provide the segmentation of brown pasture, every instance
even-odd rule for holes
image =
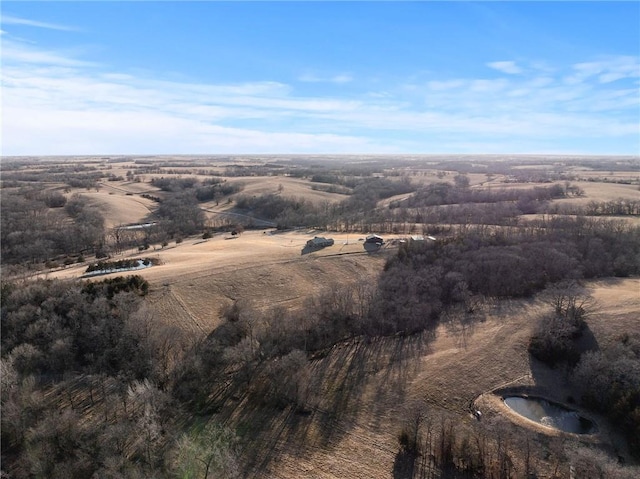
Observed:
[[[422,403],[434,418],[444,411],[456,419],[462,428],[474,421],[468,411],[472,403],[483,411],[483,419],[517,435],[527,433],[541,448],[548,438],[559,435],[509,415],[492,391],[509,386],[528,386],[550,398],[564,402],[568,393],[562,375],[531,360],[526,350],[534,320],[546,307],[536,299],[487,303],[479,321],[467,327],[454,321],[438,328],[434,339],[417,336],[379,339],[367,344],[357,339],[337,345],[323,358],[314,360],[311,367],[316,383],[317,406],[311,414],[301,416],[289,410],[268,412],[255,410],[242,401],[225,409],[221,413],[232,426],[256,429],[251,445],[254,464],[249,478],[289,478],[390,477],[398,449],[397,437],[401,418],[409,404]],[[357,235],[332,235],[335,245],[304,256],[300,250],[317,232],[312,231],[280,233],[249,231],[236,238],[224,233],[207,240],[193,239],[145,254],[159,259],[162,264],[138,272],[152,283],[147,303],[156,321],[178,326],[191,333],[205,336],[219,324],[221,309],[239,299],[259,309],[280,305],[292,310],[302,307],[305,299],[333,283],[344,284],[373,280],[382,270],[386,254],[366,255]],[[587,323],[601,345],[625,333],[640,329],[640,279],[610,279],[588,283],[588,287],[597,304]],[[610,444],[616,441],[616,434],[603,425],[599,434],[588,441]],[[79,266],[57,274],[74,277],[83,271]],[[583,443],[585,439],[566,436],[563,441]]]
[[[583,196],[574,198],[555,200],[557,202],[565,202],[570,203],[585,204],[591,201],[609,201],[621,198],[627,199],[640,200],[640,187],[637,185],[606,182],[588,181],[571,181],[570,184],[581,188],[584,192]],[[511,189],[529,189],[535,187],[547,187],[554,183],[505,183],[498,179],[494,179],[489,183],[481,185],[484,187]]]
[[[452,325],[440,327],[433,342],[417,337],[384,339],[366,345],[356,342],[335,347],[329,356],[313,364],[313,370],[321,379],[319,407],[308,418],[292,417],[289,412],[270,419],[272,426],[256,440],[255,454],[264,456],[251,477],[268,478],[295,478],[301,475],[323,479],[346,477],[360,478],[391,477],[398,448],[397,438],[404,412],[412,404],[425,404],[428,418],[438,425],[438,415],[444,412],[455,417],[462,428],[475,421],[469,412],[472,404],[483,412],[483,421],[516,436],[527,435],[538,450],[542,450],[551,438],[558,437],[566,444],[614,444],[619,439],[600,416],[591,415],[599,424],[600,431],[596,436],[582,437],[557,432],[509,414],[494,390],[508,387],[526,387],[554,400],[566,402],[568,391],[561,373],[538,364],[527,355],[526,347],[535,318],[545,307],[535,300],[503,302],[487,306],[484,321],[466,329]],[[601,308],[587,321],[598,341],[605,342],[620,334],[637,331],[640,326],[640,279],[594,282],[588,286]],[[240,424],[253,417],[240,407],[232,418]]]
[[[584,189],[584,197],[559,200],[556,200],[561,203],[586,204],[591,201],[611,201],[619,199],[628,199],[640,201],[640,188],[637,184],[633,185],[613,183],[597,182],[571,182],[572,184]]]
[[[111,189],[103,188],[98,191],[86,191],[79,194],[88,199],[89,203],[97,208],[105,216],[105,227],[110,228],[120,225],[132,224],[144,221],[152,212],[155,207],[154,202],[138,195],[133,195],[129,196],[122,192],[115,192]]]
[[[240,182],[244,184],[244,190],[239,194],[251,195],[276,194],[280,194],[286,197],[302,198],[313,203],[329,202],[334,203],[344,200],[347,196],[342,194],[332,193],[311,189],[314,184],[321,188],[331,186],[320,183],[316,184],[307,180],[289,177],[271,176],[263,177],[235,177],[227,181]]]
[[[77,189],[71,192],[76,193],[89,199],[91,205],[97,206],[106,219],[106,227],[109,228],[124,224],[131,224],[146,221],[157,207],[154,202],[139,195],[146,193],[155,196],[161,191],[148,182],[154,177],[169,176],[180,177],[185,175],[171,175],[156,174],[145,175],[145,180],[140,182],[127,181],[101,182],[98,190]],[[280,194],[286,197],[303,198],[307,201],[317,204],[324,203],[334,203],[344,200],[347,196],[342,194],[332,193],[312,189],[313,182],[294,178],[265,176],[266,177],[229,177],[226,181],[243,183],[246,187],[238,194],[245,195]],[[224,202],[219,205],[212,201],[201,205],[206,212],[213,208],[217,211],[225,211],[233,208],[233,203],[229,204]],[[209,177],[193,175],[201,180],[205,180]]]
[[[190,331],[211,332],[219,323],[221,310],[233,301],[242,300],[259,309],[280,305],[290,308],[300,308],[306,299],[333,284],[348,284],[377,277],[384,263],[385,251],[371,255],[366,253],[358,236],[325,234],[312,231],[279,233],[267,230],[245,232],[235,237],[228,234],[218,234],[207,240],[191,238],[179,244],[171,243],[168,247],[144,252],[132,251],[113,258],[132,257],[153,257],[161,264],[135,272],[151,282],[151,291],[148,298],[151,309],[160,321],[170,323]],[[333,246],[302,255],[303,246],[316,234],[322,234],[336,239]],[[68,278],[82,276],[87,265],[78,265],[50,274],[50,277]],[[124,272],[116,275],[132,274]]]

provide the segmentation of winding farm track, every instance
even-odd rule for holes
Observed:
[[[157,188],[141,191],[132,191],[132,190],[110,184],[109,183],[99,182],[98,185],[105,188],[110,189],[127,194],[133,194],[131,195],[140,194],[154,194],[158,192]]]

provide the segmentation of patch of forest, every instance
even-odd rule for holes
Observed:
[[[0,233],[2,257],[2,264],[33,264],[46,262],[60,256],[77,256],[81,254],[99,254],[106,247],[104,218],[97,208],[91,206],[85,198],[77,194],[72,195],[68,198],[59,193],[43,193],[36,189],[22,188],[15,190],[2,188],[0,210]]]
[[[234,435],[215,423],[192,421],[167,385],[172,362],[187,348],[188,340],[180,330],[157,326],[147,314],[142,299],[148,288],[146,281],[137,276],[88,283],[39,280],[25,284],[2,283],[2,475],[14,478],[43,477],[51,478],[88,477],[193,477],[205,469],[219,477],[238,477]]]
[[[396,181],[385,178],[371,177],[373,178],[361,178],[353,183],[348,183],[353,186],[349,197],[337,204],[325,204],[317,205],[303,198],[293,198],[274,193],[257,196],[240,195],[236,197],[236,207],[246,211],[259,218],[275,221],[280,229],[284,229],[299,226],[319,226],[328,229],[340,229],[342,224],[360,221],[379,221],[381,217],[377,209],[378,201],[400,194],[415,191],[415,186],[407,179]]]

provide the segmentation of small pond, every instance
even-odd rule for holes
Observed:
[[[578,434],[591,434],[595,432],[597,428],[593,422],[581,416],[577,412],[566,408],[560,405],[541,398],[532,398],[516,396],[504,397],[505,404],[511,409],[517,413],[531,420],[546,426],[551,427],[566,432]]]
[[[104,269],[100,269],[94,270],[87,272],[81,276],[83,278],[104,275],[112,273],[121,272],[134,271],[144,269],[152,266],[153,264],[150,260],[146,259],[136,259],[134,265],[126,267],[120,267],[116,265],[108,266],[108,262]]]

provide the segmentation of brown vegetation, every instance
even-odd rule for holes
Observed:
[[[638,470],[617,460],[637,461],[638,364],[637,339],[640,274],[638,228],[608,220],[620,191],[628,191],[624,205],[638,201],[629,159],[573,159],[549,162],[536,157],[493,163],[488,159],[397,158],[385,159],[276,158],[225,159],[172,157],[89,159],[81,166],[69,161],[9,163],[2,187],[3,265],[18,273],[25,263],[57,280],[39,281],[2,277],[2,468],[12,477],[395,477],[636,477]],[[502,411],[496,391],[518,386],[562,403],[571,402],[598,422],[599,433],[586,439],[531,426]],[[157,265],[127,279],[128,273],[115,273],[106,280],[75,281],[103,253],[112,262],[149,258]],[[555,215],[521,224],[522,213],[547,212],[581,191],[599,218]],[[334,245],[305,255],[300,252],[317,227],[333,229]],[[393,233],[396,244],[367,255],[360,240],[369,232]],[[266,219],[283,227],[307,226],[296,231],[250,230]],[[133,222],[151,222],[136,230],[110,229],[130,213]],[[408,232],[438,231],[436,241],[410,241]],[[48,186],[44,195],[28,185],[37,182]],[[237,181],[244,191],[222,190]]]

